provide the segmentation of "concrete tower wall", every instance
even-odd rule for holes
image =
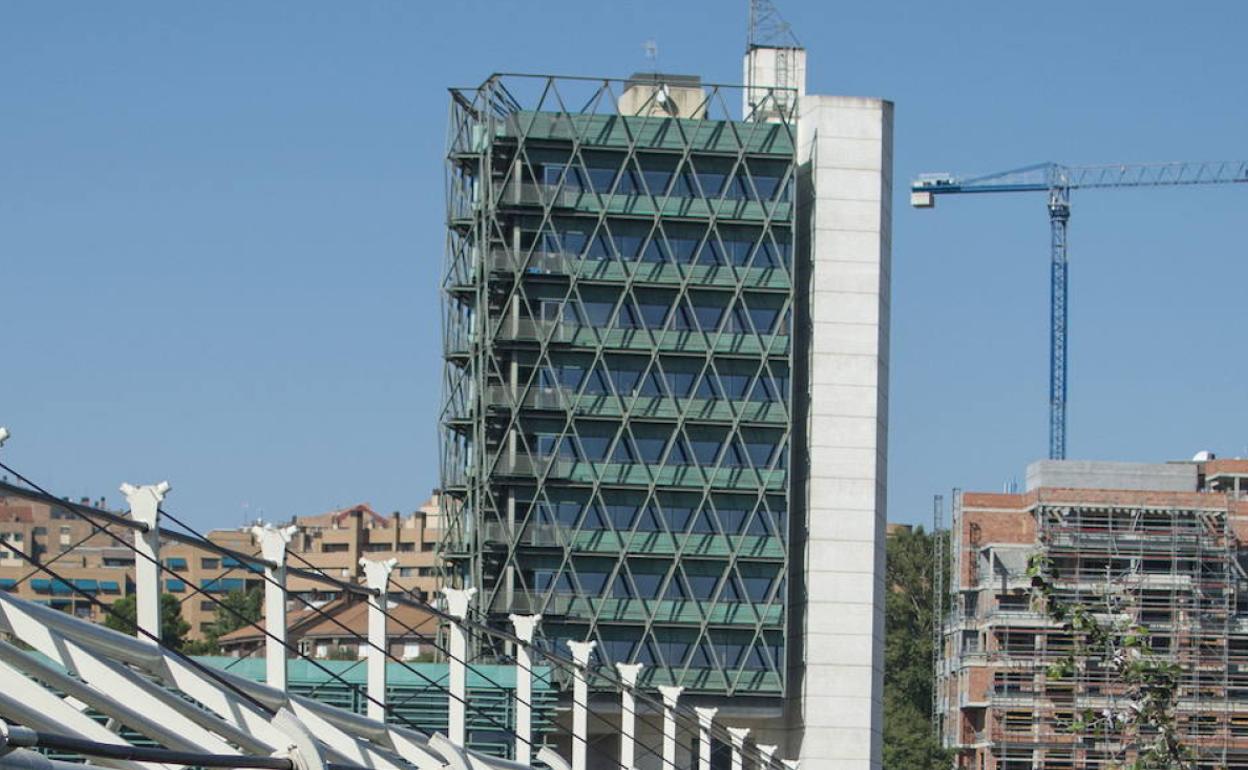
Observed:
[[[789,750],[807,767],[871,770],[881,765],[883,664],[888,362],[893,107],[890,102],[867,98],[806,96],[801,105],[798,158],[803,173],[799,184],[798,249],[810,273],[801,283],[805,298],[801,333],[809,335],[805,365],[810,400],[796,416],[805,423],[805,488],[793,490],[797,502],[805,499],[805,532],[794,531],[792,643],[799,655],[791,655]]]

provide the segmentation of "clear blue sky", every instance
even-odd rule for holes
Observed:
[[[472,85],[496,70],[623,76],[644,67],[643,41],[656,39],[661,69],[739,82],[746,0],[600,2],[18,2],[0,4],[0,421],[15,431],[3,459],[61,494],[118,497],[118,482],[173,481],[169,507],[203,527],[235,525],[260,512],[274,519],[367,500],[380,510],[414,509],[435,485],[440,349],[437,284],[443,249],[443,150],[449,85]],[[1047,345],[1047,219],[1039,196],[949,199],[930,213],[907,208],[905,182],[923,171],[993,171],[1046,160],[1076,163],[1248,157],[1242,51],[1248,4],[1228,2],[840,2],[778,0],[809,54],[809,91],[887,97],[897,104],[889,516],[896,521],[926,521],[932,495],[954,486],[996,491],[1046,451]],[[1244,328],[1244,187],[1077,193],[1072,222],[1070,455],[1080,457],[1164,461],[1207,448],[1226,454],[1248,454],[1248,361],[1236,340]]]

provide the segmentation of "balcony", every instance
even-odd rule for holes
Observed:
[[[792,158],[795,144],[795,128],[781,123],[757,123],[741,124],[718,120],[678,118],[657,118],[650,116],[624,116],[609,114],[578,114],[521,110],[513,113],[496,125],[496,136],[501,137],[570,141],[578,140],[588,147],[656,149],[682,151],[688,148],[696,152],[736,155],[742,147],[747,153],[787,158]]]
[[[711,533],[676,533],[647,531],[575,530],[552,525],[528,524],[513,542],[510,529],[502,523],[490,522],[482,526],[482,539],[488,545],[540,548],[567,548],[583,553],[617,554],[623,552],[650,555],[684,555],[784,559],[784,544],[781,538],[767,535],[727,535]]]
[[[758,469],[743,467],[704,468],[696,465],[662,466],[588,461],[568,458],[518,454],[513,458],[502,456],[495,467],[495,475],[558,480],[587,484],[600,483],[645,487],[653,484],[662,486],[698,489],[709,486],[727,489],[785,489],[787,474],[785,469]]]
[[[789,201],[763,201],[728,198],[680,197],[672,196],[666,197],[624,193],[614,194],[513,180],[498,186],[494,204],[498,207],[557,209],[596,214],[603,212],[615,215],[644,217],[687,218],[693,220],[705,220],[713,217],[718,221],[762,222],[766,221],[789,222],[794,209]]]
[[[686,281],[693,285],[734,287],[739,284],[745,287],[787,289],[793,284],[789,272],[780,267],[753,267],[707,264],[677,264],[670,262],[658,262],[582,257],[576,254],[546,251],[516,252],[506,249],[492,249],[487,260],[487,270],[497,273],[521,273],[525,275],[575,276],[580,280],[622,282],[631,279],[639,283],[679,285]]]
[[[683,418],[693,420],[729,422],[739,419],[746,422],[762,422],[780,425],[786,424],[789,416],[784,404],[770,401],[747,401],[719,399],[693,399],[635,394],[618,395],[579,393],[563,388],[531,386],[519,393],[507,386],[487,386],[485,394],[485,406],[510,410],[518,409],[570,412],[576,415],[603,417]]]
[[[710,350],[717,353],[751,355],[787,355],[790,347],[789,335],[761,335],[749,333],[706,333],[699,331],[669,330],[662,331],[634,328],[600,328],[556,320],[520,319],[507,319],[502,322],[496,335],[499,340],[566,345],[573,347],[645,351],[656,350],[689,353],[702,353]]]
[[[760,622],[771,627],[783,624],[783,607],[778,602],[768,606],[743,602],[713,602],[688,599],[654,599],[586,597],[568,594],[548,594],[526,591],[514,591],[509,603],[506,594],[499,592],[490,608],[495,612],[539,613],[548,618],[557,617],[595,619],[599,622],[618,622],[643,623],[652,618],[656,623],[697,624],[703,622],[726,624],[746,624],[752,626]]]

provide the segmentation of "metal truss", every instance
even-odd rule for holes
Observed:
[[[662,83],[662,76],[632,81],[499,75],[475,89],[452,91],[447,181],[449,226],[443,283],[444,359],[441,459],[445,582],[480,589],[482,611],[495,620],[513,612],[543,615],[546,640],[594,640],[596,663],[646,663],[640,682],[709,693],[781,695],[784,691],[791,403],[795,130],[791,123],[732,119],[725,87]],[[679,88],[698,91],[697,103],[680,117],[661,107],[676,102]],[[778,90],[756,100],[760,106],[793,97]]]

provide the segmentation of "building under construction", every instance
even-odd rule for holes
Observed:
[[[1056,598],[1102,609],[1111,596],[1119,616],[1148,628],[1153,651],[1182,669],[1175,712],[1180,741],[1194,752],[1197,768],[1248,768],[1248,588],[1242,563],[1248,530],[1248,460],[1216,460],[1202,453],[1190,462],[1159,464],[1044,461],[1028,467],[1026,491],[1020,494],[967,493],[955,496],[949,610],[942,631],[942,660],[938,666],[936,718],[945,746],[956,751],[956,767],[989,770],[1100,768],[1134,760],[1137,748],[1121,733],[1080,730],[1077,715],[1113,713],[1129,707],[1123,685],[1104,662],[1093,658],[1066,676],[1050,676],[1049,667],[1075,651],[1076,639],[1032,601],[1028,563],[1034,553],[1047,557]]]

